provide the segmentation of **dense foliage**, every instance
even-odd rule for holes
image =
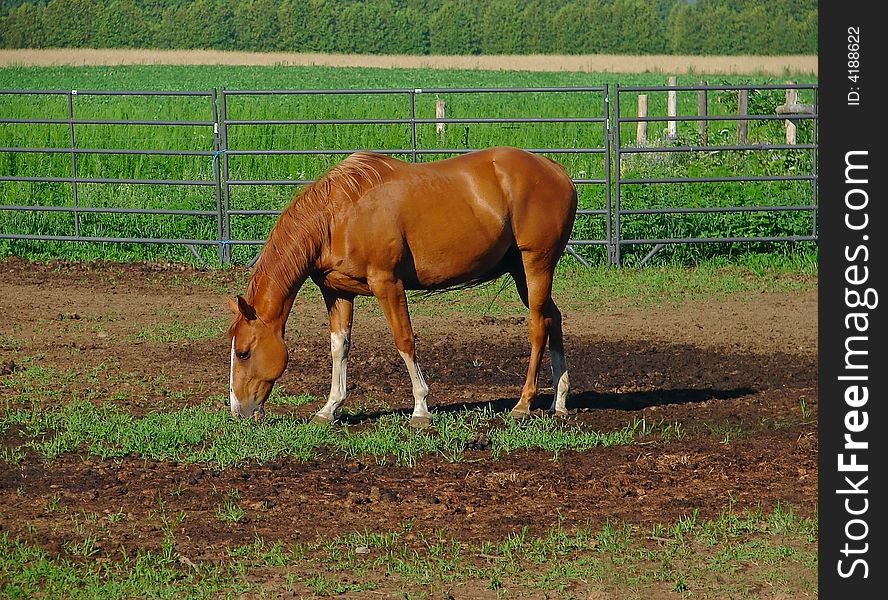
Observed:
[[[351,0],[96,0],[3,0],[0,4],[0,46],[8,48],[66,47],[203,49],[390,54],[514,54],[541,53],[572,54],[616,53],[627,54],[814,54],[817,50],[817,0],[762,1],[758,0],[534,0],[518,3],[511,0]]]

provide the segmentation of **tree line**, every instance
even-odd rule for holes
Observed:
[[[196,0],[0,0],[0,48],[38,48],[61,47],[194,49],[385,54],[757,54],[817,54],[817,0],[650,0],[485,0]]]

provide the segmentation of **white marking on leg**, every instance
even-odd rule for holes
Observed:
[[[406,352],[398,351],[404,361],[411,379],[414,399],[415,403],[414,410],[412,414],[413,417],[419,417],[430,418],[431,416],[428,410],[426,400],[429,390],[418,363],[415,359],[410,357]]]
[[[233,416],[243,416],[239,401],[234,390],[234,385],[233,381],[235,361],[235,339],[232,337],[231,351],[230,356],[230,368],[229,391],[230,409]]]
[[[316,415],[328,420],[334,420],[337,411],[346,398],[347,394],[346,385],[347,361],[350,342],[348,331],[331,333],[332,374],[330,391],[327,403]]]
[[[566,404],[569,391],[569,376],[564,356],[561,352],[551,351],[551,360],[553,383],[555,390],[555,396],[552,404],[551,409],[557,413],[567,413]]]

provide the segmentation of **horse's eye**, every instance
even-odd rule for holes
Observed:
[[[241,351],[236,353],[237,357],[241,360],[245,360],[249,357],[250,353],[249,349],[244,351]]]

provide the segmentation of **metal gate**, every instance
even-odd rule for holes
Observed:
[[[488,145],[517,145],[566,163],[580,194],[577,225],[567,251],[585,265],[583,246],[605,248],[608,262],[620,265],[628,247],[650,245],[653,249],[637,263],[644,264],[656,251],[670,244],[817,240],[816,111],[790,118],[814,122],[812,138],[796,145],[757,141],[741,143],[689,143],[681,137],[630,146],[631,127],[647,122],[712,123],[738,121],[738,114],[633,116],[631,95],[710,92],[733,94],[745,90],[806,90],[816,98],[816,85],[636,87],[603,85],[586,87],[176,91],[0,90],[0,187],[0,239],[130,243],[183,244],[200,258],[197,248],[214,246],[220,262],[248,262],[262,243],[269,225],[296,185],[309,183],[335,161],[357,150],[371,150],[411,161],[462,154]],[[809,197],[753,205],[742,201],[716,206],[634,206],[633,188],[735,183],[809,182]],[[650,235],[634,221],[655,217],[661,223],[688,215],[744,214],[810,213],[810,230],[804,234],[770,235]],[[633,156],[687,156],[666,168],[698,163],[712,153],[805,153],[805,172],[753,175],[634,175]],[[144,107],[145,113],[129,118],[101,117],[103,103],[120,98]],[[132,177],[109,177],[102,172],[115,161],[139,158],[132,168],[148,173]],[[788,117],[771,114],[749,114],[743,121],[783,121]],[[155,224],[165,218],[175,223],[167,228]],[[19,158],[37,155],[48,157],[46,161]],[[342,136],[359,144],[339,143]],[[553,98],[567,98],[561,106]]]

